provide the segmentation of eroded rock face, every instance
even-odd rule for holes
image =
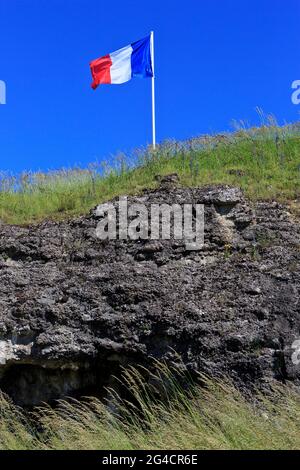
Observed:
[[[300,386],[300,367],[291,360],[293,342],[300,338],[300,251],[299,222],[282,206],[276,203],[257,203],[251,207],[239,189],[224,186],[188,189],[178,188],[173,174],[171,182],[163,180],[160,189],[145,192],[139,197],[128,197],[128,204],[142,201],[148,208],[151,203],[205,203],[205,245],[200,251],[187,251],[182,240],[101,241],[96,237],[97,211],[93,210],[88,216],[58,223],[47,221],[37,226],[23,227],[0,225],[0,387],[11,395],[18,404],[32,405],[73,393],[98,389],[110,383],[112,374],[118,374],[119,365],[141,363],[148,366],[152,357],[174,363],[180,360],[190,372],[204,372],[214,376],[230,375],[241,389],[246,390],[255,387],[268,388],[272,380],[291,381]]]

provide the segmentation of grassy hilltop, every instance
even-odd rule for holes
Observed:
[[[190,186],[223,183],[239,186],[244,189],[247,196],[255,200],[262,199],[276,199],[284,202],[299,199],[300,191],[300,123],[280,127],[272,121],[257,128],[242,128],[232,133],[200,136],[183,142],[167,141],[158,146],[156,150],[148,149],[136,150],[131,156],[118,155],[110,165],[103,163],[94,163],[85,168],[62,169],[45,173],[39,172],[24,172],[17,176],[5,174],[0,175],[0,218],[4,223],[25,224],[40,221],[47,218],[58,219],[84,214],[95,205],[122,194],[133,194],[146,187],[156,187],[155,175],[177,172],[183,185]]]

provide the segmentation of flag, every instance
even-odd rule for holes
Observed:
[[[144,38],[118,50],[114,52],[92,61],[90,65],[93,81],[91,86],[94,90],[101,84],[120,84],[128,81],[135,76],[144,78],[149,77],[153,77],[153,72],[151,48],[151,34],[150,34]]]

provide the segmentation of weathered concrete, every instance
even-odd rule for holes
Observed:
[[[174,179],[164,180],[160,189],[145,192],[141,197],[129,197],[128,202],[159,203],[205,203],[205,245],[201,251],[188,252],[180,240],[146,241],[102,241],[96,238],[95,231],[98,220],[93,210],[88,216],[57,223],[48,221],[36,226],[24,227],[0,225],[0,387],[21,404],[34,404],[69,394],[98,388],[108,383],[112,374],[118,373],[119,364],[135,363],[150,364],[151,357],[177,363],[179,355],[189,372],[201,371],[217,377],[228,373],[242,390],[254,387],[268,388],[272,380],[291,381],[300,386],[300,367],[291,362],[292,342],[300,337],[300,310],[299,306],[300,274],[300,253],[299,224],[287,210],[276,202],[249,204],[239,189],[221,186],[189,189],[175,188]]]

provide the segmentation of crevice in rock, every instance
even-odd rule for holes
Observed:
[[[117,362],[107,361],[107,358],[102,358],[101,361],[97,360],[87,362],[71,363],[59,364],[54,362],[36,363],[13,363],[6,366],[1,375],[0,384],[1,389],[4,393],[8,394],[17,405],[30,408],[46,402],[53,405],[57,399],[69,397],[79,397],[89,395],[104,398],[107,394],[106,387],[111,386],[114,376],[120,376],[120,364]]]

